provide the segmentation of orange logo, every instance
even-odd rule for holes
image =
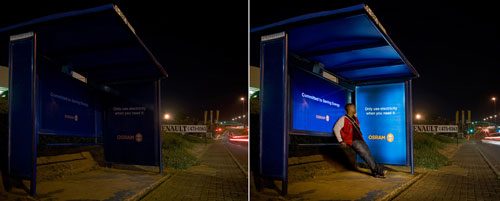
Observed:
[[[135,136],[136,141],[138,142],[142,142],[143,141],[143,137],[141,133],[137,133]]]
[[[390,132],[387,136],[387,141],[389,142],[393,142],[394,140],[394,135],[391,133]]]

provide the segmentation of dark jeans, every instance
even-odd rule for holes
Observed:
[[[381,165],[376,164],[372,156],[371,156],[369,148],[363,140],[354,140],[352,144],[352,147],[355,152],[365,161],[371,170],[373,174],[383,174],[384,167]]]

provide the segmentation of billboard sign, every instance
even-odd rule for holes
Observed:
[[[458,133],[458,126],[456,125],[413,125],[414,130],[415,132],[430,133]]]
[[[292,117],[292,130],[310,132],[329,135],[332,135],[332,129],[338,118],[345,114],[346,92],[347,91],[322,78],[307,72],[296,69],[293,69],[291,77]]]
[[[377,163],[397,165],[407,165],[407,147],[406,124],[405,86],[405,83],[393,83],[386,84],[363,86],[356,86],[356,102],[357,116],[359,120],[362,134],[364,139],[368,146],[374,159]],[[358,162],[363,160],[358,155]]]
[[[206,133],[207,131],[207,126],[205,125],[162,125],[162,131],[169,132],[173,132],[190,133]]]

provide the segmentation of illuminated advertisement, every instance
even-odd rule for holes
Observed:
[[[308,131],[332,135],[332,129],[338,118],[345,114],[346,94],[345,90],[323,79],[309,73],[294,69],[292,72],[291,86],[292,90],[292,130]]]
[[[406,118],[405,95],[405,83],[386,84],[365,86],[356,86],[356,102],[357,116],[359,120],[362,134],[364,139],[368,146],[374,159],[377,163],[399,165],[407,165],[407,151],[406,147],[407,143],[406,134]],[[358,155],[358,162],[363,160]]]

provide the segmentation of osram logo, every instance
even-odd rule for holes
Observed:
[[[329,122],[330,118],[329,115],[324,116],[320,115],[316,115],[316,119],[326,120],[324,121]]]
[[[117,140],[129,140],[133,141],[134,140],[139,143],[143,141],[143,135],[140,133],[138,133],[134,135],[117,135]]]
[[[66,119],[70,119],[75,121],[76,123],[78,120],[78,115],[69,115],[65,114],[64,117]]]
[[[394,140],[394,135],[392,133],[388,133],[385,137],[385,135],[370,135],[369,134],[368,139],[373,140],[387,140],[389,142],[393,142]]]
[[[385,140],[386,138],[386,136],[380,135],[370,135],[369,134],[368,139],[373,140]]]
[[[137,133],[135,136],[136,141],[138,142],[142,142],[143,141],[143,137],[141,133]]]
[[[392,133],[388,133],[390,134],[387,134],[387,141],[389,142],[393,142],[394,140],[394,135]]]

